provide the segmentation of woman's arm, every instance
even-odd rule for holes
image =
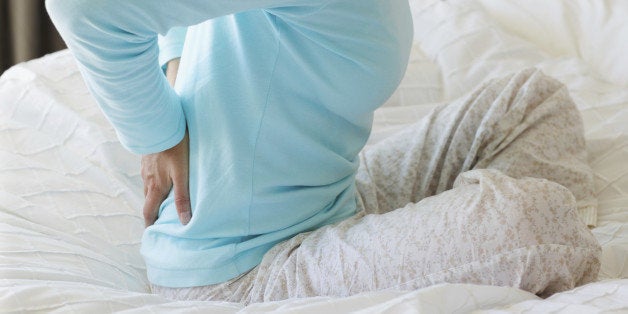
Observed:
[[[184,28],[212,18],[253,9],[294,6],[297,10],[301,8],[315,10],[319,1],[329,0],[105,0],[47,0],[46,5],[52,19],[76,59],[87,86],[108,119],[113,125],[122,144],[128,149],[143,156],[142,161],[142,175],[145,195],[144,216],[146,225],[152,225],[156,219],[159,207],[170,191],[174,188],[174,201],[181,223],[186,224],[191,216],[188,182],[188,145],[186,122],[179,98],[170,85],[175,83],[179,60],[172,61],[166,70],[168,78],[164,77],[159,61],[158,34],[165,34],[174,28]],[[179,58],[181,46],[172,51]]]
[[[189,193],[189,145],[187,131],[182,141],[173,147],[161,152],[151,154],[143,155],[141,161],[141,175],[144,185],[144,192],[145,200],[143,210],[143,214],[146,228],[151,225],[157,220],[160,205],[167,197],[171,189],[174,189],[174,200],[179,219],[183,225],[189,223],[192,214]],[[176,58],[167,62],[166,66],[166,77],[171,86],[175,85],[180,59]]]
[[[179,98],[169,85],[158,63],[157,34],[165,34],[172,28],[194,25],[212,18],[254,9],[294,7],[301,14],[315,10],[328,0],[120,0],[47,0],[46,5],[52,19],[70,49],[76,58],[87,85],[105,114],[116,130],[122,144],[134,153],[145,154],[163,151],[179,143],[185,134],[186,124]]]

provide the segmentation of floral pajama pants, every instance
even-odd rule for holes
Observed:
[[[490,81],[463,98],[437,108],[421,120],[393,136],[363,150],[359,156],[361,164],[356,176],[358,207],[356,215],[344,221],[296,236],[273,247],[254,269],[227,282],[203,287],[173,288],[153,286],[153,291],[172,299],[189,300],[220,300],[248,303],[314,296],[347,296],[367,291],[416,289],[440,283],[468,283],[516,287],[544,296],[595,280],[599,269],[600,246],[586,226],[595,224],[596,201],[593,188],[593,174],[588,165],[581,118],[565,87],[534,68],[503,78]]]

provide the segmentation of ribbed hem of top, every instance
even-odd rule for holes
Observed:
[[[168,269],[162,269],[154,267],[148,264],[146,266],[148,279],[152,284],[172,288],[178,288],[210,285],[225,282],[238,276],[252,269],[260,263],[264,254],[269,248],[265,245],[236,256],[232,262],[220,267],[216,268]]]
[[[165,36],[158,36],[159,53],[158,60],[161,67],[165,70],[165,66],[167,62],[175,58],[181,57],[184,45],[187,28],[185,27],[173,27]]]

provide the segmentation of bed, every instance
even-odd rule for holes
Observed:
[[[444,284],[413,291],[379,291],[343,298],[320,297],[243,305],[234,303],[173,301],[151,293],[139,247],[143,226],[141,211],[143,200],[138,156],[125,151],[119,143],[114,132],[87,91],[71,54],[63,51],[12,67],[0,76],[0,312],[204,312],[220,313],[281,312],[452,312],[557,312],[561,313],[628,312],[628,39],[628,1],[574,0],[555,1],[533,0],[410,1],[415,26],[415,41],[406,75],[398,89],[383,107],[377,110],[370,145],[392,134],[438,105],[462,96],[484,81],[528,67],[536,67],[566,84],[584,119],[590,164],[594,170],[598,200],[597,224],[591,230],[602,245],[601,270],[597,281],[544,299],[515,288],[461,284]]]

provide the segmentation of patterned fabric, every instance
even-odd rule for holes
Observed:
[[[346,296],[373,290],[409,290],[446,282],[469,283],[516,287],[544,296],[595,280],[599,269],[600,246],[586,226],[578,217],[578,212],[595,210],[596,203],[593,192],[592,172],[587,163],[581,118],[566,90],[560,83],[533,68],[505,78],[491,81],[467,96],[437,109],[420,121],[392,137],[366,149],[360,155],[361,165],[356,178],[360,211],[356,215],[337,224],[299,235],[277,245],[267,253],[259,266],[235,279],[216,285],[175,289],[153,286],[153,291],[172,299],[193,300],[224,300],[247,303],[315,296]]]

